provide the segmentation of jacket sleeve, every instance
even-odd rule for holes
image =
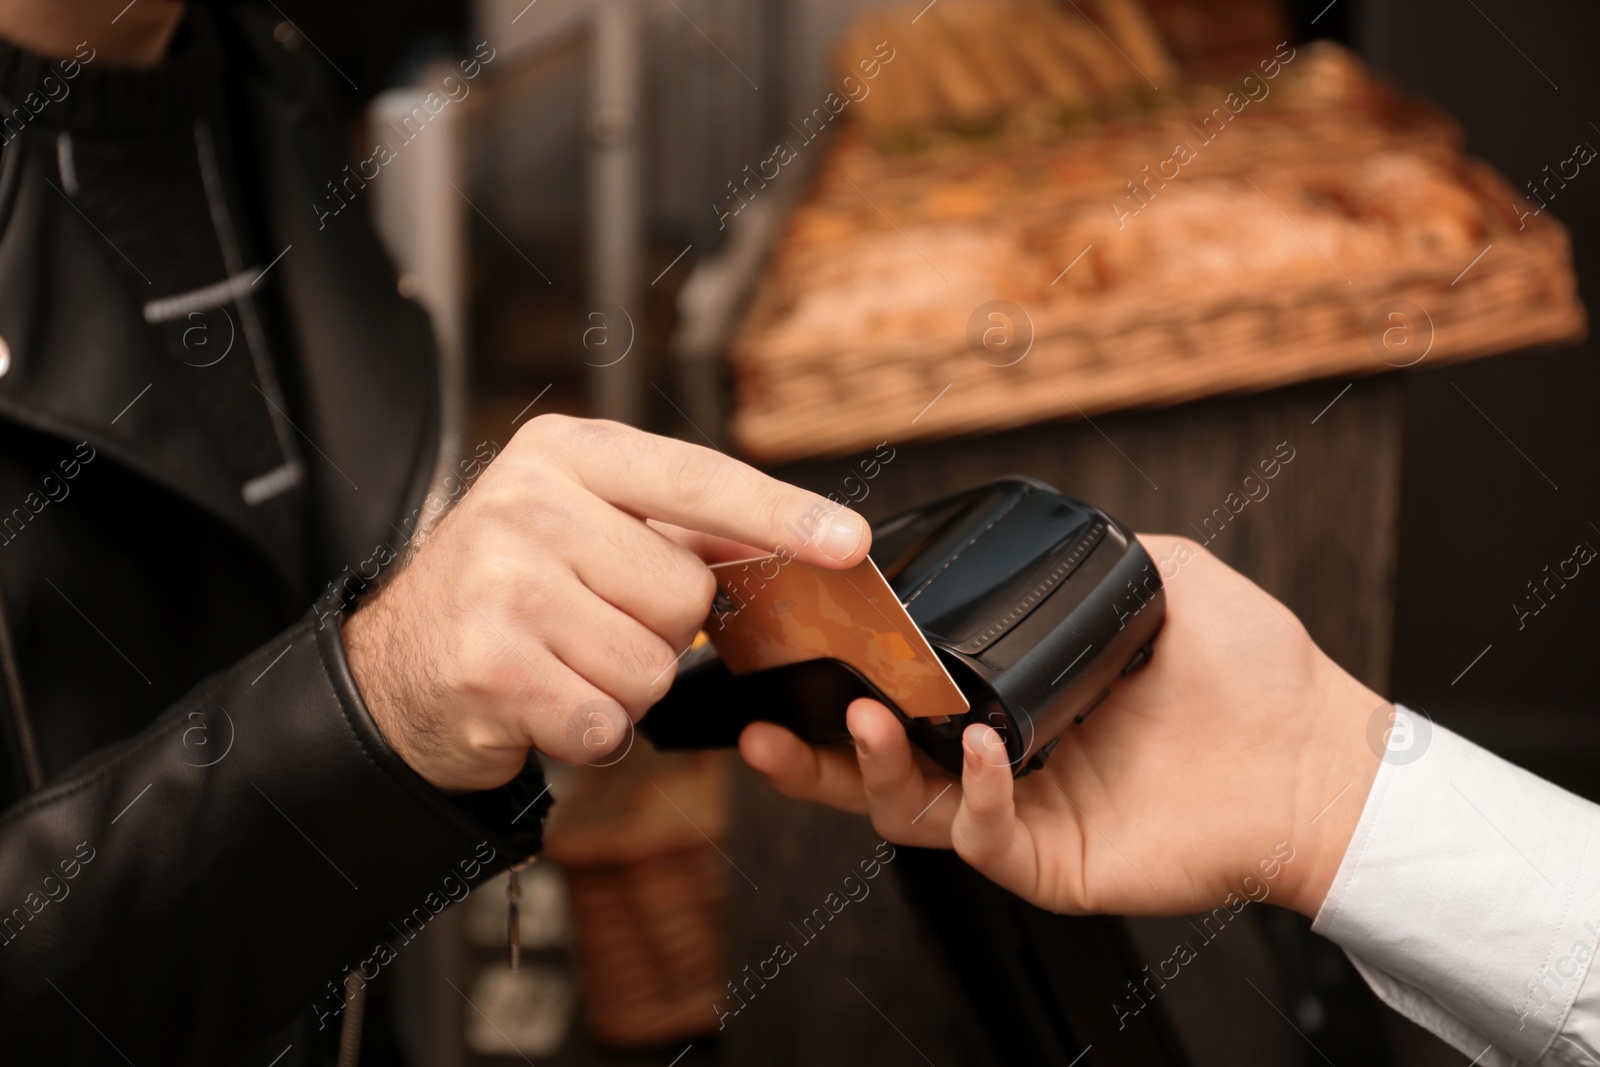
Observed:
[[[1390,743],[1358,825],[1313,928],[1341,945],[1380,998],[1485,1067],[1595,1064],[1600,1053],[1600,977],[1592,971],[1600,924],[1600,808],[1502,759],[1404,708],[1396,708],[1404,744]]]
[[[346,969],[371,979],[405,953],[434,915],[495,873],[537,851],[548,798],[534,757],[510,785],[492,793],[448,799],[413,772],[385,745],[350,676],[338,627],[308,617],[221,675],[209,678],[132,739],[96,751],[0,815],[0,1020],[7,1062],[216,1064],[311,1012],[320,1028],[338,1026]]]

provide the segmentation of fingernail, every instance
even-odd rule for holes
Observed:
[[[839,560],[847,559],[859,548],[867,531],[867,525],[861,517],[848,509],[840,508],[823,515],[820,519],[812,541],[819,551],[830,559]]]

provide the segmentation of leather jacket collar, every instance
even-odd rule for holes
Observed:
[[[317,590],[388,535],[388,524],[420,501],[432,469],[438,432],[436,369],[430,324],[421,310],[395,292],[392,267],[370,228],[351,218],[320,227],[312,204],[339,167],[306,106],[318,76],[306,63],[304,49],[288,50],[272,38],[272,20],[249,8],[229,8],[214,29],[242,92],[234,106],[244,180],[260,194],[273,247],[288,249],[268,278],[287,325],[281,343],[296,442],[303,450],[310,511],[319,534],[310,563]],[[64,191],[55,131],[42,123],[50,110],[0,150],[0,336],[10,348],[10,368],[0,380],[0,416],[71,442],[87,441],[110,458],[196,503],[234,528],[257,550],[274,555],[236,480],[219,462],[179,378],[197,372],[174,351],[170,330],[144,322],[145,286]],[[90,62],[79,73],[73,89],[93,100],[102,75],[126,85],[131,72],[96,70]],[[284,572],[286,591],[302,603],[309,599],[297,575]],[[74,117],[63,110],[52,116],[57,125]]]

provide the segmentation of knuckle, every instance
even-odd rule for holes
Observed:
[[[514,478],[502,477],[492,479],[486,478],[477,486],[469,498],[473,512],[491,519],[500,520],[521,510],[525,505],[524,495]]]
[[[669,664],[666,668],[653,675],[641,700],[635,710],[635,718],[640,717],[664,697],[672,685],[676,674],[676,666]]]
[[[903,843],[905,828],[899,818],[878,810],[872,810],[870,818],[875,831],[885,840]]]
[[[723,473],[710,455],[699,449],[689,446],[678,461],[673,471],[674,485],[681,502],[688,508],[697,509],[712,504],[723,491]]]
[[[670,688],[676,673],[677,657],[669,645],[658,637],[651,635],[635,653],[636,670],[640,683],[642,694],[647,706],[654,703]]]
[[[571,581],[558,576],[559,564],[552,562],[546,565],[524,558],[507,557],[497,565],[491,560],[482,571],[493,584],[493,601],[503,621],[490,628],[490,635],[505,634],[504,640],[521,641],[525,638],[546,644],[555,634],[553,621],[571,616],[573,602]]]
[[[562,441],[576,457],[595,452],[627,452],[637,447],[637,441],[632,438],[639,432],[623,424],[614,421],[601,419],[581,419],[569,417],[563,431]]]
[[[662,453],[662,469],[667,470],[672,480],[672,489],[680,502],[693,509],[718,506],[733,488],[734,459],[706,448],[686,442],[667,442]]]
[[[501,544],[486,549],[472,560],[491,596],[508,606],[516,614],[529,606],[542,607],[551,596],[556,586],[553,573],[554,565],[542,559],[544,554]]]
[[[696,559],[689,570],[685,583],[686,589],[686,600],[694,612],[692,621],[697,627],[703,621],[718,590],[718,582],[711,569]]]
[[[566,717],[566,755],[572,762],[589,763],[607,756],[623,743],[628,727],[625,716],[617,703],[604,698],[576,701]]]
[[[471,703],[493,709],[517,706],[540,687],[541,681],[525,656],[514,654],[504,641],[487,639],[471,641],[452,659],[456,677],[455,687],[466,695]]]
[[[783,529],[786,520],[791,518],[794,510],[791,493],[783,487],[770,487],[761,493],[756,508],[756,513],[762,528],[769,534],[767,547],[779,540],[778,532]],[[806,534],[808,540],[813,536],[818,520],[825,510],[819,502],[805,512]]]
[[[653,570],[659,576],[662,590],[661,607],[666,628],[658,633],[669,642],[679,642],[680,636],[687,638],[704,623],[718,588],[717,579],[708,566],[695,555],[675,547],[666,563]]]
[[[990,863],[992,857],[989,850],[979,836],[970,833],[963,828],[951,834],[951,846],[961,860],[970,866],[981,871]]]
[[[516,434],[514,439],[525,441],[532,446],[546,449],[557,445],[567,439],[571,429],[571,424],[578,420],[570,416],[553,413],[546,413],[534,417],[526,422]]]
[[[789,529],[798,531],[803,539],[802,544],[817,545],[825,532],[825,527],[834,515],[845,510],[845,506],[823,496],[812,496],[808,494],[809,499],[801,501],[792,507],[790,514],[797,512],[801,516],[797,525],[789,525]],[[771,521],[776,525],[784,520],[786,509],[779,508]]]
[[[566,423],[571,439],[587,441],[602,441],[612,439],[622,429],[622,425],[612,420],[601,419],[569,418]]]
[[[516,524],[523,539],[529,544],[547,546],[547,550],[561,552],[565,557],[575,540],[583,535],[582,527],[574,519],[574,512],[563,505],[561,500],[547,498],[531,505],[526,498],[510,508],[507,518]]]

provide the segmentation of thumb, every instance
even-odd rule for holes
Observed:
[[[1014,784],[1004,742],[991,727],[975,723],[963,733],[962,802],[950,828],[953,847],[963,860],[996,883],[1027,898],[1037,881],[1037,857],[1029,835],[1017,820],[1014,797]]]

